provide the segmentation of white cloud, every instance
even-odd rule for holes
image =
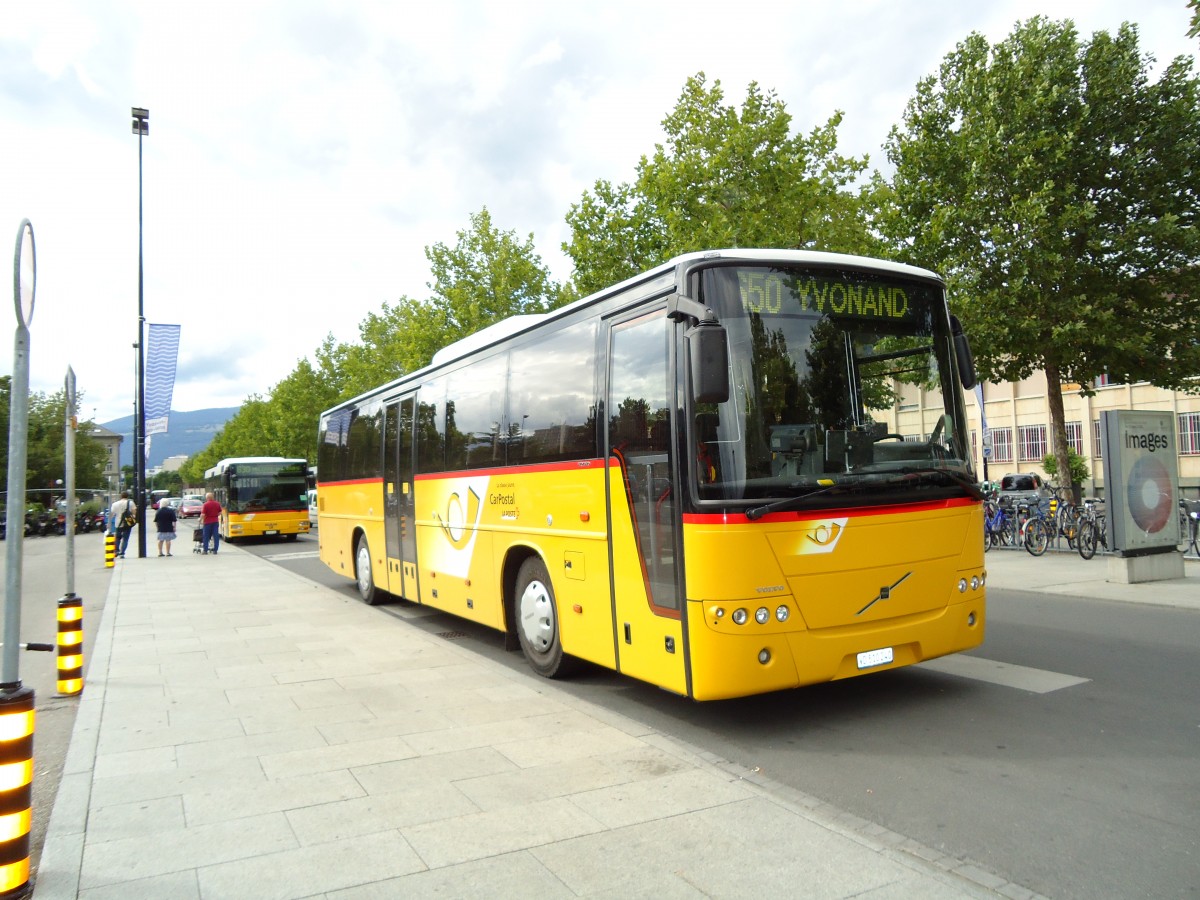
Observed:
[[[556,278],[567,278],[564,213],[596,179],[629,180],[640,155],[651,153],[688,77],[700,71],[724,85],[728,102],[740,103],[750,80],[776,92],[805,132],[842,110],[841,150],[883,163],[880,147],[919,80],[973,29],[997,41],[1032,14],[1075,19],[1083,35],[1134,19],[1144,48],[1164,62],[1197,46],[1185,37],[1188,15],[1182,0],[1063,2],[1012,0],[986,5],[939,2],[759,3],[751,15],[714,2],[615,2],[585,7],[553,2],[406,4],[312,0],[219,1],[192,7],[128,0],[50,0],[7,7],[0,45],[0,119],[5,137],[5,165],[0,171],[0,237],[28,217],[36,230],[39,269],[37,307],[31,332],[31,387],[57,391],[70,364],[85,395],[81,413],[103,421],[132,411],[137,307],[138,155],[128,118],[131,105],[150,109],[150,132],[143,145],[146,319],[182,324],[175,409],[237,405],[252,393],[264,394],[329,335],[352,340],[364,315],[401,296],[427,297],[426,245],[453,242],[472,214],[487,205],[498,227],[533,237]],[[0,372],[11,370],[11,341],[0,337]]]

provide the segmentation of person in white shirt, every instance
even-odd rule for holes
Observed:
[[[116,534],[116,557],[124,558],[133,525],[126,523],[127,518],[136,518],[137,510],[136,504],[130,499],[128,491],[123,491],[120,499],[114,502],[110,510],[110,516],[109,533]]]

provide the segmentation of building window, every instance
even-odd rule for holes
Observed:
[[[1065,423],[1066,436],[1069,449],[1079,456],[1083,456],[1082,431],[1082,423],[1077,421]]]
[[[1035,461],[1040,462],[1047,454],[1046,425],[1032,425],[1030,426],[1018,426],[1019,448],[1019,460],[1024,461]]]
[[[992,461],[997,462],[1011,462],[1013,458],[1012,451],[1012,431],[1007,428],[993,428],[989,430],[993,445]]]
[[[1094,455],[1097,459],[1102,458],[1102,451],[1103,445],[1101,439],[1101,427],[1099,419],[1092,419],[1093,441]]]
[[[1181,413],[1178,417],[1179,443],[1179,455],[1200,455],[1200,413]]]

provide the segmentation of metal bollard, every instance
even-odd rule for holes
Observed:
[[[82,692],[83,685],[83,599],[73,594],[65,596],[58,601],[57,619],[58,623],[57,646],[57,690],[59,696],[72,696]]]
[[[17,683],[13,690],[0,690],[0,897],[26,896],[25,889],[29,881],[32,784],[33,779],[34,691]]]
[[[105,535],[105,562],[106,568],[113,568],[115,565],[116,549],[116,536],[110,533]]]

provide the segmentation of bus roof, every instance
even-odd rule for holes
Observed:
[[[256,456],[254,457],[236,457],[223,459],[204,473],[205,478],[217,476],[224,473],[229,466],[244,463],[252,463],[275,462],[287,464],[294,463],[303,463],[307,466],[307,460],[300,458],[269,457],[265,456]]]
[[[911,277],[944,281],[937,273],[923,268],[876,258],[822,251],[786,249],[732,248],[720,250],[697,251],[680,255],[656,267],[546,313],[517,315],[502,320],[449,344],[435,352],[429,365],[398,377],[324,411],[322,417],[336,410],[353,408],[364,399],[380,393],[427,370],[436,368],[532,328],[538,324],[568,315],[577,310],[616,294],[639,282],[651,281],[685,264],[697,261],[712,261],[783,262],[822,266],[852,266]]]

